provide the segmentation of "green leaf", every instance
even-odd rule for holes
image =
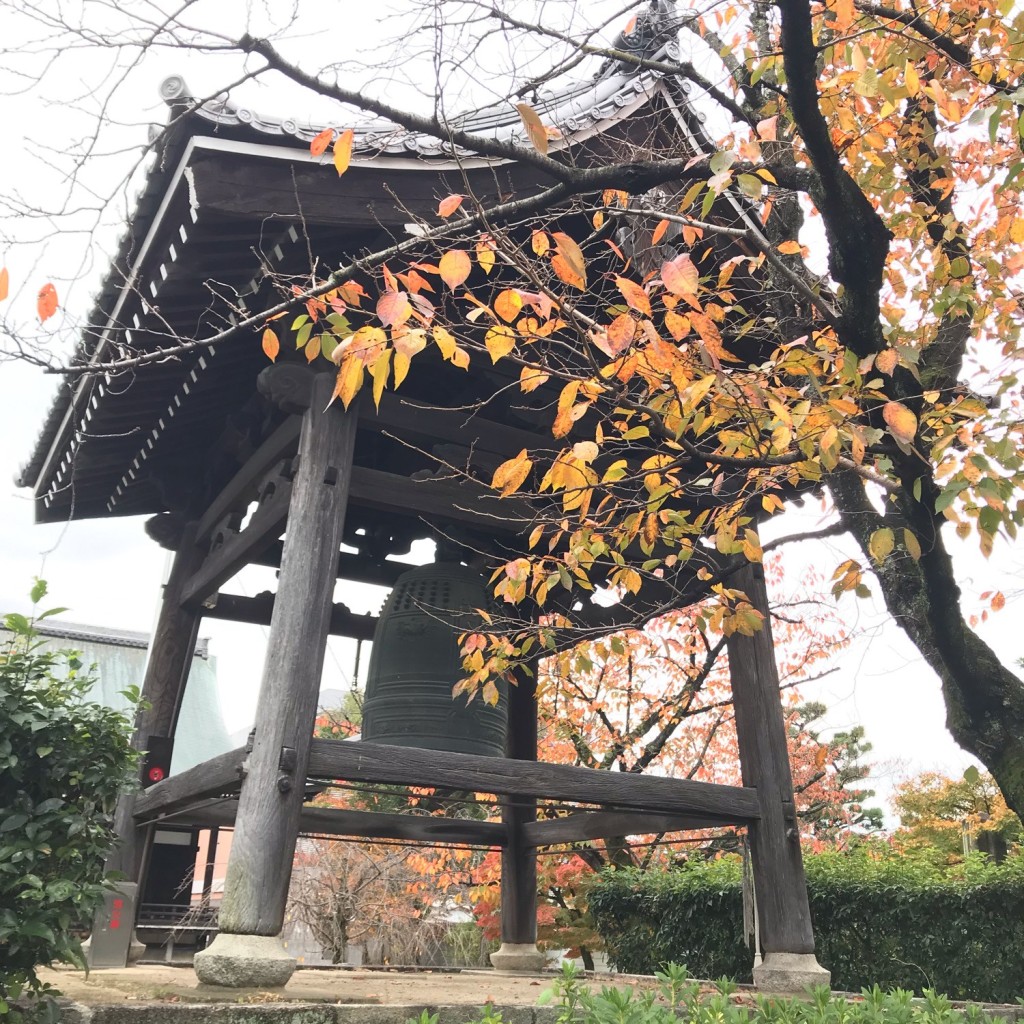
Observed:
[[[30,592],[30,598],[33,604],[37,604],[47,593],[47,584],[45,580],[37,578]]]
[[[28,815],[20,811],[10,815],[0,823],[0,833],[7,832],[22,827],[28,820]]]

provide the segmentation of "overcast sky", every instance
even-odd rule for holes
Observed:
[[[32,578],[39,574],[50,582],[52,602],[70,608],[62,617],[81,623],[148,631],[153,623],[167,554],[144,536],[141,520],[127,519],[34,526],[31,495],[14,487],[12,478],[31,450],[59,381],[25,365],[3,362],[0,371],[0,610],[23,609]],[[829,725],[839,729],[862,723],[875,747],[880,793],[888,791],[893,777],[931,768],[957,774],[969,763],[947,734],[939,683],[910,643],[873,601],[845,597],[840,607],[845,620],[859,631],[859,639],[840,657],[836,672],[804,693],[830,705]],[[85,315],[99,274],[117,237],[112,227],[91,239],[71,233],[50,237],[40,246],[25,243],[46,233],[39,224],[15,224],[7,217],[2,224],[4,236],[21,238],[18,245],[0,243],[0,262],[10,267],[13,297],[6,312],[23,323],[30,322],[36,288],[46,280],[56,280],[63,308],[51,329],[55,345],[74,336],[74,322]],[[0,121],[5,127],[5,157],[0,169],[0,196],[36,196],[43,207],[61,188],[60,160],[52,155],[84,136],[93,110],[87,98],[63,109],[32,92],[0,96]],[[166,113],[156,94],[165,75],[182,72],[198,94],[215,83],[211,64],[177,53],[153,55],[132,72],[129,90],[120,93],[118,117],[129,124],[107,147],[130,150],[102,161],[96,180],[116,180],[139,154],[147,121],[162,121]],[[1019,631],[1021,551],[1000,542],[990,562],[961,546],[956,551],[967,609],[982,612],[982,592],[1004,590],[1008,605],[980,630],[1008,663],[1024,654]],[[241,730],[251,721],[259,678],[262,629],[205,621],[202,629],[217,659],[228,728]],[[799,545],[787,559],[796,578],[811,564],[827,572],[853,550],[838,542]],[[352,645],[336,644],[327,658],[327,685],[345,686],[351,667]],[[378,610],[383,594],[378,588],[347,588],[337,594],[357,612]],[[810,504],[765,533],[812,528],[822,523],[820,510]],[[232,588],[251,594],[274,584],[270,571],[251,569]],[[271,114],[295,113],[275,94],[249,89]],[[360,31],[373,33],[366,16],[345,26],[350,48]],[[107,210],[111,226],[124,218],[125,202]],[[69,95],[83,93],[72,73],[65,84]],[[50,99],[60,94],[61,80],[46,83]],[[88,81],[88,63],[76,65]]]

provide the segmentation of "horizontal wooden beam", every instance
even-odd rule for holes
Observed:
[[[430,479],[418,480],[357,465],[353,470],[350,499],[355,504],[392,511],[469,523],[486,532],[520,534],[531,528],[536,522],[537,512],[528,502],[516,497],[503,498],[486,486],[469,480]]]
[[[365,556],[348,552],[340,552],[338,556],[337,577],[349,581],[392,587],[400,576],[414,566],[410,564],[391,561],[377,562]],[[283,549],[282,541],[275,541],[253,559],[253,563],[273,568],[279,568]]]
[[[510,796],[554,799],[619,807],[708,816],[720,824],[743,823],[759,819],[758,796],[753,789],[677,779],[516,760],[362,742],[315,740],[312,745],[309,766],[309,778],[441,787]]]
[[[523,840],[526,845],[536,847],[624,836],[673,832],[721,826],[722,822],[715,818],[697,815],[663,814],[651,814],[639,812],[598,811],[574,813],[555,819],[524,823],[522,827]]]
[[[137,821],[148,821],[200,799],[238,791],[242,782],[241,767],[247,756],[247,750],[242,747],[217,756],[183,772],[171,776],[145,790],[135,801],[134,816]]]
[[[450,409],[423,402],[412,402],[393,392],[383,392],[378,410],[367,403],[360,407],[360,427],[374,425],[406,440],[418,438],[425,442],[424,450],[429,451],[430,445],[440,440],[482,449],[509,458],[525,448],[536,458],[536,453],[548,451],[554,455],[561,447],[552,436],[497,422],[461,409]]]
[[[501,823],[447,818],[423,815],[374,812],[304,805],[300,817],[300,832],[307,834],[373,839],[404,840],[423,843],[454,844],[492,848],[507,845],[507,830]],[[176,817],[176,821],[206,827],[232,827],[237,813],[238,800],[223,800],[189,810]]]
[[[217,594],[213,604],[203,608],[204,616],[218,619],[270,626],[275,597],[272,593],[266,592],[252,597],[246,597],[228,594]],[[333,604],[329,627],[330,635],[346,637],[362,640],[372,640],[378,617],[370,614],[359,615],[352,612],[343,604]]]

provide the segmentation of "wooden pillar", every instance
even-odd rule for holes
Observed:
[[[491,956],[493,967],[503,970],[535,972],[544,968],[545,958],[537,949],[537,869],[535,848],[524,842],[523,825],[536,821],[537,802],[535,798],[508,798],[502,800],[502,821],[507,828],[508,842],[501,855],[501,948]],[[533,662],[534,675],[520,673],[516,685],[509,687],[509,758],[536,762],[538,754],[538,721],[536,697],[538,662]]]
[[[151,736],[173,738],[193,658],[202,611],[180,607],[183,587],[201,563],[203,555],[195,543],[195,522],[184,528],[165,587],[155,630],[151,638],[141,690],[142,705],[136,716],[132,745],[137,751],[147,750]],[[124,893],[136,902],[136,913],[142,898],[148,860],[152,845],[153,827],[137,828],[134,818],[135,792],[121,795],[115,811],[114,826],[118,842],[105,863],[106,872],[120,872],[125,878]],[[88,957],[89,967],[125,966],[131,953],[141,953],[143,946],[133,939],[132,929],[127,928],[118,936],[105,936],[102,949],[90,942]],[[93,936],[104,934],[107,930],[98,916],[93,923]]]
[[[298,829],[331,611],[338,552],[341,542],[350,479],[357,418],[354,409],[347,414],[338,403],[326,409],[333,389],[333,376],[321,375],[314,380],[309,406],[304,415],[282,559],[259,698],[254,743],[241,793],[219,920],[220,932],[212,945],[194,958],[197,976],[205,983],[236,986],[285,984],[296,964],[273,938],[281,932]],[[244,941],[241,937],[264,937],[270,941]]]
[[[727,641],[743,785],[757,789],[761,817],[749,830],[761,945],[765,953],[764,963],[755,967],[755,985],[777,991],[801,990],[809,984],[827,984],[829,976],[814,959],[814,942],[799,837],[784,718],[779,692],[779,679],[772,636],[763,566],[752,562],[732,575],[730,585],[745,592],[754,608],[764,615],[764,627],[752,636],[734,633]]]

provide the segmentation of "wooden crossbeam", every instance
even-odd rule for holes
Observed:
[[[136,801],[134,811],[135,821],[147,821],[203,798],[237,791],[241,784],[241,767],[247,755],[246,749],[242,747],[217,756],[183,772],[171,776],[147,789]]]
[[[246,597],[228,594],[218,594],[210,607],[204,607],[203,612],[205,617],[269,626],[271,621],[275,599],[272,593],[267,592],[253,597]],[[329,628],[331,635],[363,640],[372,640],[378,617],[369,614],[359,615],[352,612],[343,604],[333,604]]]
[[[279,537],[284,530],[287,519],[291,490],[283,480],[276,492],[254,512],[249,522],[241,532],[230,536],[207,556],[202,565],[183,588],[182,605],[189,606],[198,604],[218,590],[220,586],[238,573],[243,567],[252,562],[258,553]]]
[[[338,556],[337,573],[338,578],[350,581],[392,587],[400,576],[414,566],[407,563],[392,561],[375,562],[365,556],[341,551]],[[252,560],[255,564],[279,569],[283,546],[280,541],[275,541]]]
[[[507,831],[504,825],[494,822],[453,819],[422,815],[363,811],[304,805],[300,816],[300,832],[307,834],[373,839],[404,840],[424,843],[455,844],[493,848],[507,844]],[[230,799],[195,808],[176,816],[175,821],[206,827],[230,827],[234,824],[238,801]]]
[[[721,826],[721,820],[710,816],[670,814],[651,814],[639,812],[598,811],[573,813],[561,818],[526,823],[521,827],[525,845],[536,847],[632,835],[672,832]]]
[[[502,795],[542,798],[618,806],[626,808],[701,815],[719,824],[740,824],[759,818],[758,796],[754,789],[636,774],[388,745],[315,739],[312,744],[308,775],[314,779],[378,782],[422,786],[435,786]]]
[[[268,472],[283,459],[294,454],[298,446],[301,418],[293,415],[279,426],[246,462],[212,502],[200,520],[197,529],[197,544],[207,541],[218,523],[229,513],[235,510],[241,511],[250,501],[255,499],[258,486]]]

